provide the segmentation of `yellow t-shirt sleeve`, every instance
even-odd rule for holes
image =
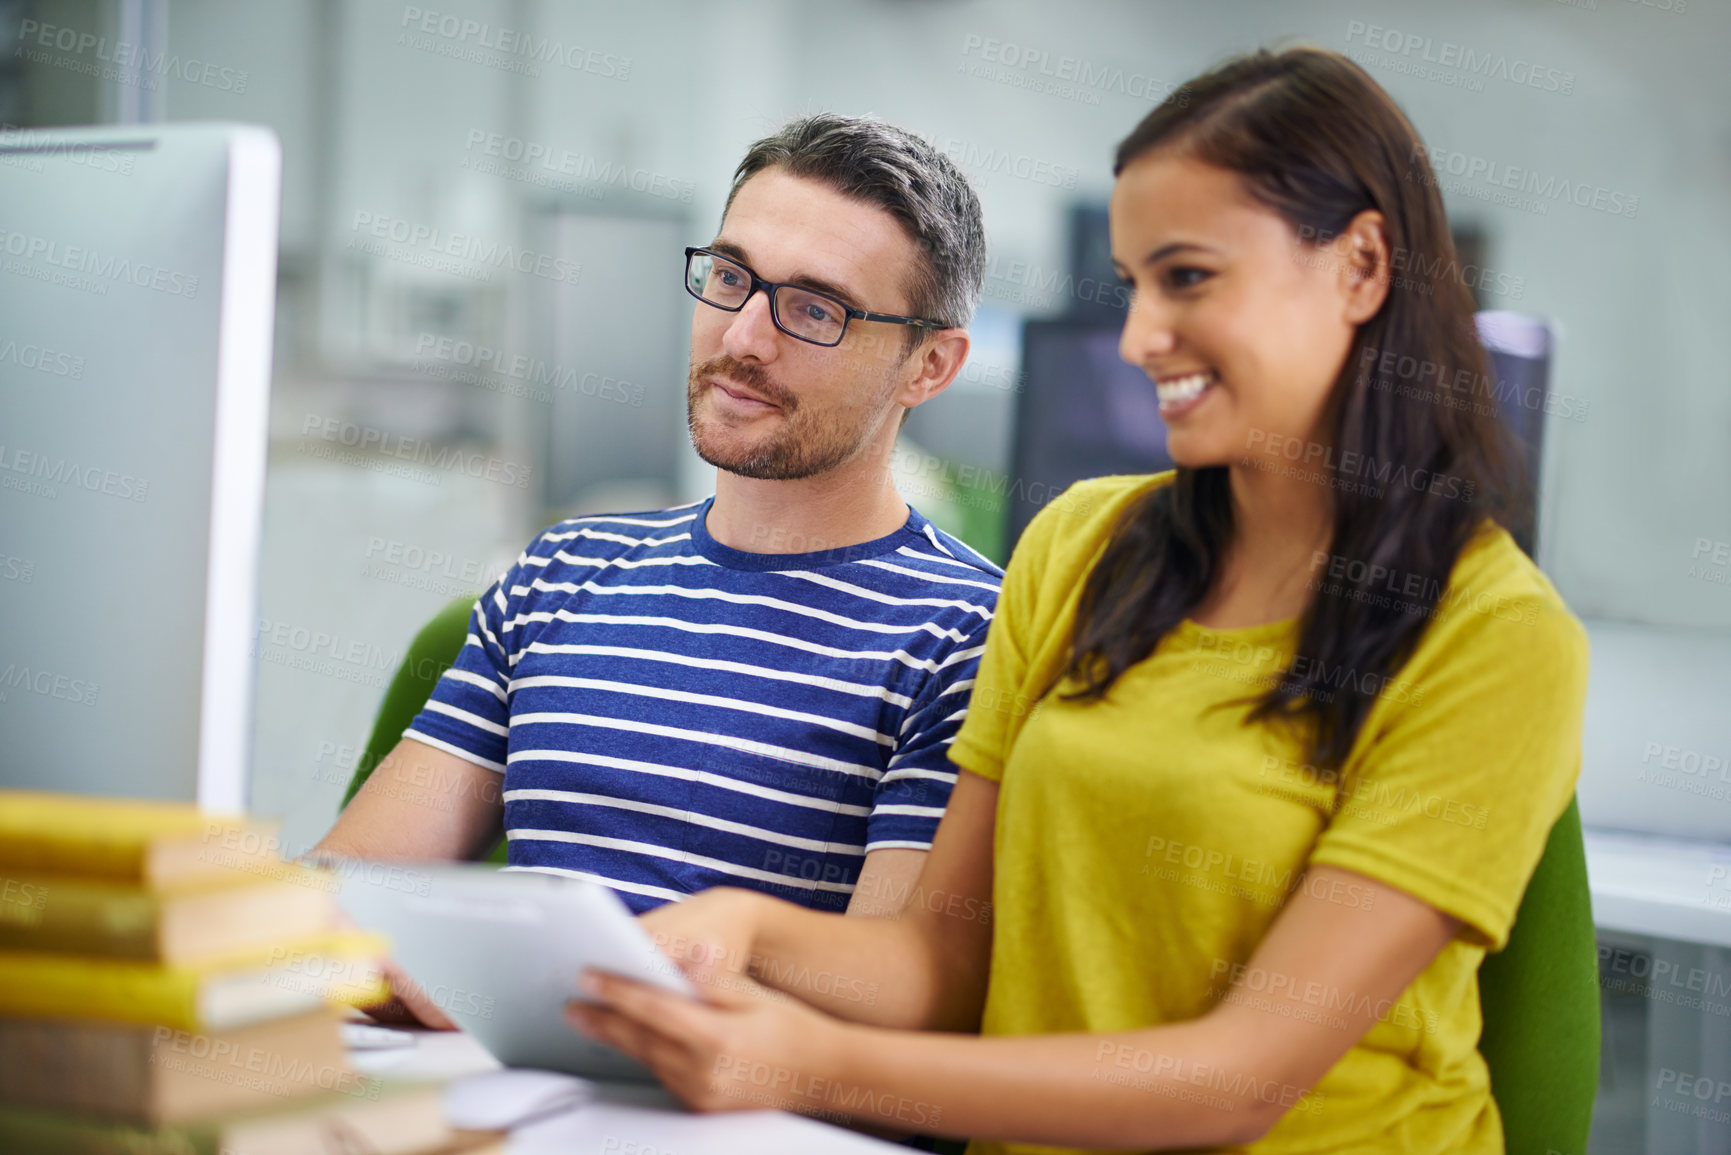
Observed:
[[[1037,586],[1035,554],[1044,550],[1043,535],[1032,540],[1038,516],[1018,544],[1007,567],[963,723],[949,751],[949,759],[960,768],[993,781],[999,781],[1017,730],[1033,706],[1025,690],[1029,676],[1024,643]]]
[[[1097,557],[1124,509],[1150,489],[1170,482],[1171,471],[1162,474],[1110,476],[1076,482],[1038,512],[1025,529],[1008,564],[966,717],[949,754],[960,769],[1000,782],[1010,750],[1067,659],[1076,601]]]
[[[1393,686],[1373,710],[1342,773],[1342,803],[1311,854],[1310,863],[1343,867],[1390,884],[1462,921],[1467,938],[1494,951],[1504,947],[1516,910],[1555,821],[1566,807],[1579,773],[1588,662],[1586,632],[1541,577],[1523,590],[1472,588],[1437,619]]]

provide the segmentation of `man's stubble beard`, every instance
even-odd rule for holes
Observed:
[[[737,475],[760,480],[795,480],[817,476],[839,467],[857,455],[867,439],[859,420],[880,411],[894,390],[894,373],[885,376],[883,391],[876,404],[825,413],[814,410],[772,380],[760,366],[747,364],[724,354],[692,367],[688,380],[688,428],[695,451],[708,464]],[[784,420],[780,429],[761,442],[743,450],[725,450],[698,419],[697,405],[708,388],[700,383],[709,376],[723,376],[753,390],[781,408]]]

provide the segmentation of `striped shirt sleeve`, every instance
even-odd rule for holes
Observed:
[[[478,598],[471,612],[468,636],[453,665],[439,678],[423,710],[402,736],[412,738],[503,774],[506,767],[509,720],[508,699],[511,665],[504,643],[511,608],[506,591],[515,591],[522,579],[526,554]]]
[[[904,719],[900,739],[886,771],[876,788],[867,825],[866,852],[890,848],[929,850],[958,774],[947,755],[967,712],[968,702],[984,649],[989,621],[980,623],[966,641],[949,655]]]

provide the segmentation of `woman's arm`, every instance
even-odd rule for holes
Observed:
[[[748,989],[759,984],[791,995],[842,1019],[904,1029],[976,1030],[983,1005],[991,942],[992,845],[998,787],[993,781],[962,771],[911,892],[865,896],[873,901],[900,903],[897,915],[859,916],[815,911],[753,891],[718,888],[645,914],[641,921],[660,947],[681,964],[699,963],[708,983]]]
[[[1459,922],[1402,891],[1337,867],[1310,870],[1220,1004],[1194,1021],[1117,1033],[984,1038],[902,1031],[838,1022],[804,1007],[727,994],[704,1005],[614,976],[590,975],[602,1007],[573,1005],[571,1015],[581,1028],[645,1061],[680,1099],[697,1109],[718,1110],[770,1105],[814,1114],[909,1126],[936,1133],[1044,1144],[1116,1148],[1183,1147],[1253,1142],[1305,1097],[1322,1075],[1354,1045],[1457,933]],[[1266,997],[1270,989],[1335,992],[1317,1022],[1279,1015]]]

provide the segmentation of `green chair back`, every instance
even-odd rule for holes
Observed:
[[[1506,1149],[1510,1153],[1585,1155],[1599,1076],[1600,1050],[1600,999],[1596,945],[1578,803],[1574,798],[1552,829],[1540,861],[1522,899],[1506,949],[1485,957],[1478,972],[1484,1026],[1479,1047],[1490,1069],[1492,1091],[1503,1119]]]
[[[346,806],[382,759],[397,745],[404,732],[423,708],[440,676],[455,660],[467,638],[469,622],[475,599],[471,597],[452,602],[439,612],[412,638],[401,664],[387,688],[359,763],[342,801]],[[501,839],[488,860],[505,863],[506,846],[501,829]]]

